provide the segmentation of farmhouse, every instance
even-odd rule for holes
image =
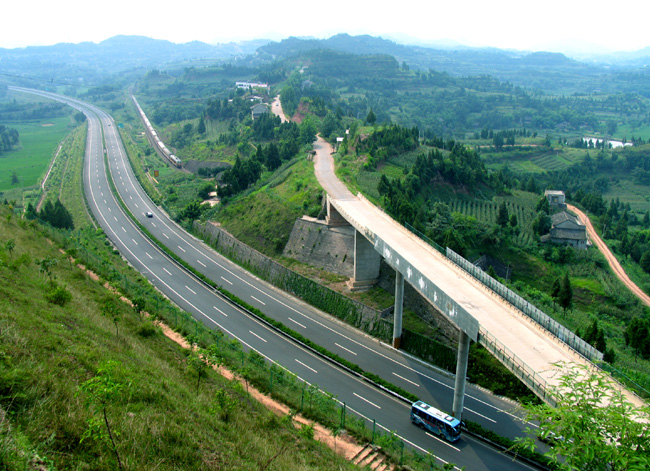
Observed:
[[[565,211],[551,215],[552,225],[550,232],[550,239],[553,243],[560,244],[567,244],[579,249],[587,249],[587,241],[586,226],[580,222],[577,217]]]
[[[549,190],[545,190],[545,196],[548,201],[550,206],[555,206],[565,208],[566,206],[565,199],[565,195],[563,191]]]
[[[256,119],[257,118],[263,114],[268,112],[268,108],[267,104],[263,103],[259,103],[257,104],[256,104],[251,107],[252,119]]]

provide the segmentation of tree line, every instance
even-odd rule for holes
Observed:
[[[71,214],[59,199],[58,197],[54,203],[51,199],[46,201],[40,211],[37,211],[31,202],[26,206],[26,217],[32,219],[38,218],[56,228],[72,230],[74,229],[74,222]]]
[[[9,151],[18,146],[19,142],[19,133],[16,129],[7,127],[0,124],[0,154]]]

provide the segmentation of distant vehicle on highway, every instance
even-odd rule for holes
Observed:
[[[146,214],[146,217],[151,218],[153,217],[153,213],[150,211],[148,211],[144,214]]]

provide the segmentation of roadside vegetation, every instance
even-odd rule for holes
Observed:
[[[0,373],[2,392],[0,406],[0,465],[8,470],[42,467],[57,469],[88,467],[95,469],[270,469],[329,469],[333,466],[349,469],[347,462],[256,403],[243,388],[206,369],[202,371],[199,390],[190,354],[163,336],[158,328],[103,285],[104,279],[94,280],[65,257],[38,232],[16,217],[9,218],[8,209],[3,206],[0,239],[3,243],[0,253],[0,334],[1,338]],[[6,243],[13,240],[10,251]],[[147,310],[155,317],[150,305]]]

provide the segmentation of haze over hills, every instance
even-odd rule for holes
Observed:
[[[571,93],[573,89],[587,92],[608,90],[603,78],[618,70],[645,73],[650,62],[650,48],[628,53],[585,57],[579,61],[557,52],[530,52],[489,48],[473,48],[454,43],[434,46],[400,44],[391,40],[367,35],[351,36],[347,34],[339,34],[326,39],[319,39],[291,37],[277,42],[266,39],[212,45],[198,41],[181,44],[139,36],[115,36],[99,43],[85,42],[76,44],[62,43],[51,46],[36,46],[14,49],[0,49],[0,62],[6,80],[24,85],[31,85],[21,78],[30,77],[70,84],[99,84],[141,75],[152,69],[171,71],[193,66],[200,67],[227,62],[254,67],[278,59],[285,59],[315,49],[327,49],[354,54],[370,55],[375,54],[390,55],[413,70],[444,72],[456,76],[490,75],[516,85],[543,90],[553,90],[559,76],[566,85],[560,92]]]

